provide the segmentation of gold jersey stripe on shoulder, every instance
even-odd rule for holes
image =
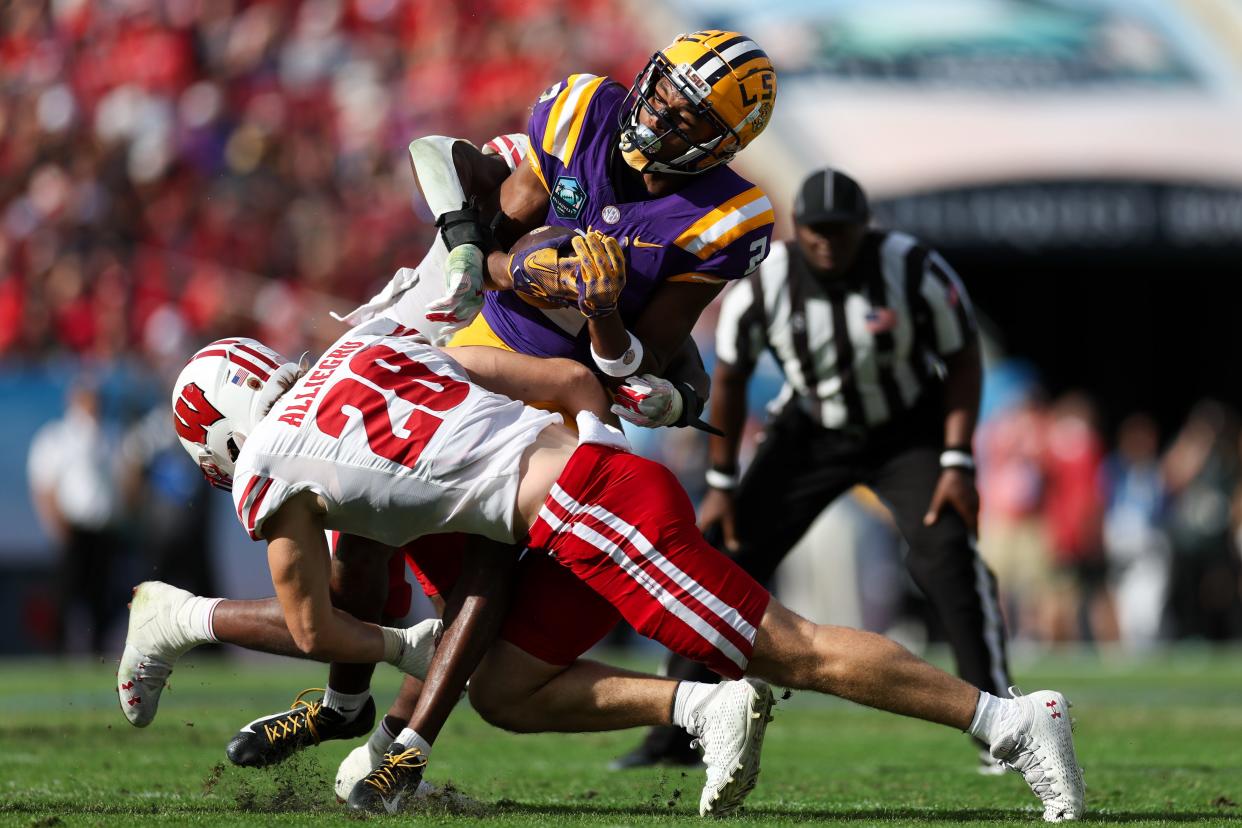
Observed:
[[[551,191],[544,175],[538,155],[534,148],[534,143],[528,143],[527,152],[527,161],[531,169],[536,175],[546,191],[550,194]]]
[[[725,283],[729,280],[709,274],[697,272],[688,272],[669,277],[666,281],[669,282],[692,283],[716,285]]]
[[[707,213],[688,228],[675,240],[675,244],[701,259],[706,259],[733,241],[751,230],[774,221],[774,215],[771,203],[761,188],[756,185]]]
[[[565,87],[559,94],[550,111],[541,146],[545,152],[557,158],[564,164],[569,164],[580,135],[583,122],[592,96],[604,81],[603,77],[587,74],[576,74],[569,77]]]

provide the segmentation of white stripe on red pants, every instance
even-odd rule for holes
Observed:
[[[531,533],[530,546],[545,549],[602,597],[609,601],[638,632],[733,679],[742,675],[749,660],[758,628],[770,597],[767,590],[704,540],[695,525],[692,505],[674,476],[661,465],[626,452],[586,443],[577,449],[549,496]]]

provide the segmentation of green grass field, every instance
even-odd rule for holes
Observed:
[[[155,723],[146,730],[133,730],[120,715],[112,688],[114,663],[0,662],[0,824],[37,826],[119,824],[355,824],[331,793],[335,767],[352,745],[331,742],[276,770],[256,771],[229,767],[222,749],[233,732],[253,716],[282,709],[299,689],[323,681],[317,666],[280,659],[258,663],[192,658],[178,668]],[[1089,820],[1144,825],[1198,822],[1221,824],[1242,821],[1242,651],[1181,653],[1140,662],[1065,656],[1017,663],[1015,672],[1025,687],[1055,686],[1075,701],[1080,759],[1087,772]],[[979,778],[965,737],[939,728],[800,693],[779,705],[768,735],[760,783],[738,823],[769,825],[851,821],[863,824],[1039,824],[1034,800],[1019,777]],[[462,704],[439,739],[428,778],[474,796],[481,809],[465,814],[429,807],[412,816],[370,817],[368,821],[438,824],[469,819],[491,825],[660,825],[696,822],[700,773],[666,769],[611,773],[605,763],[635,743],[633,733],[519,736],[493,730]],[[390,698],[398,677],[385,667],[375,681],[381,706]]]

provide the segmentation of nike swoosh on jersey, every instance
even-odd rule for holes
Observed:
[[[642,242],[638,237],[634,237],[631,243],[633,247],[650,248],[661,248],[666,245],[659,243]]]

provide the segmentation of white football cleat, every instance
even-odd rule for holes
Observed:
[[[355,785],[379,765],[384,755],[382,750],[377,754],[371,747],[369,741],[351,751],[338,767],[334,788],[339,803],[346,803],[350,793]],[[464,808],[473,807],[479,804],[472,799],[454,791],[448,791],[442,798],[437,786],[423,779],[420,783],[414,795],[413,800],[439,800],[446,797],[445,802],[449,807]]]
[[[132,725],[142,727],[149,725],[156,715],[160,697],[176,660],[198,643],[179,621],[178,611],[194,594],[158,581],[140,583],[134,591],[130,606],[129,626],[124,650],[118,668],[118,693],[121,710]]]
[[[1085,795],[1081,769],[1076,758],[1069,715],[1069,704],[1062,694],[1052,691],[1040,691],[1024,696],[1015,688],[1010,688],[1018,713],[1011,729],[996,739],[991,746],[991,754],[1001,764],[1022,774],[1027,783],[1044,804],[1044,821],[1052,822],[1077,820],[1083,816]]]
[[[1008,771],[1007,767],[992,756],[989,748],[981,747],[978,751],[978,762],[976,766],[976,772],[981,776],[1004,776]]]
[[[369,741],[352,750],[339,765],[335,780],[335,791],[339,802],[346,802],[350,793],[357,782],[367,775],[379,765],[383,758],[383,752],[376,753],[371,747]]]
[[[707,780],[700,798],[700,816],[724,817],[734,812],[755,787],[760,769],[760,759],[766,727],[771,720],[771,710],[775,702],[771,689],[765,682],[755,679],[721,682],[691,714],[691,732],[704,752],[703,758],[707,772]]]

